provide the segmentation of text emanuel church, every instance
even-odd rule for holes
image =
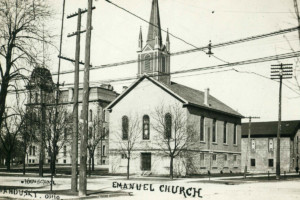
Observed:
[[[130,173],[168,175],[171,169],[175,175],[195,174],[211,172],[218,173],[241,172],[241,121],[242,115],[209,94],[209,89],[202,92],[171,81],[170,72],[170,42],[168,32],[164,46],[162,41],[158,0],[153,0],[147,39],[144,46],[142,35],[140,31],[138,49],[138,79],[105,108],[110,111],[109,120],[109,147],[110,173],[125,173],[129,164]]]

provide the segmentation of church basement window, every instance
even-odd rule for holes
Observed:
[[[268,165],[269,167],[273,167],[274,165],[274,160],[272,159],[268,159]]]
[[[256,162],[255,164],[255,159],[251,159],[251,166],[254,167],[255,167],[255,166]]]

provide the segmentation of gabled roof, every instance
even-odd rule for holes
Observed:
[[[210,95],[209,96],[208,103],[209,101],[210,106],[205,105],[204,102],[204,92],[199,91],[180,84],[174,83],[176,82],[171,82],[171,84],[165,84],[154,79],[145,74],[145,75],[140,78],[136,81],[129,87],[110,104],[108,105],[106,109],[110,110],[111,109],[125,96],[132,90],[141,82],[146,78],[147,79],[177,99],[185,105],[188,106],[193,106],[200,107],[204,109],[212,110],[216,112],[220,112],[242,118],[242,115],[228,106],[223,103],[214,97]]]
[[[270,121],[268,122],[252,122],[251,125],[251,138],[260,137],[277,137],[278,121]],[[281,124],[281,132],[280,136],[283,137],[289,137],[293,138],[297,132],[300,127],[300,120],[295,120],[293,121],[282,121]],[[242,137],[248,137],[249,125],[249,123],[242,123]]]

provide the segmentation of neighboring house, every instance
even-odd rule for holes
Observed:
[[[89,92],[89,113],[88,117],[89,123],[89,136],[88,143],[91,145],[96,144],[96,148],[94,156],[94,163],[97,165],[108,164],[108,126],[107,121],[108,117],[105,116],[104,108],[119,95],[114,91],[112,86],[103,84],[97,87],[90,87]],[[48,118],[53,118],[54,112],[50,114],[49,110],[53,109],[55,102],[55,93],[53,87],[54,84],[49,70],[44,68],[35,68],[33,72],[30,83],[27,87],[30,98],[28,98],[27,107],[27,111],[31,113],[32,119],[31,130],[36,132],[37,137],[40,137],[41,129],[41,101],[40,96],[42,95],[44,99],[46,113],[45,118],[48,123],[46,123],[47,125],[51,124]],[[60,107],[58,112],[64,112],[66,113],[64,117],[68,117],[68,120],[62,121],[67,123],[60,138],[59,147],[59,152],[56,161],[59,164],[71,164],[71,159],[72,127],[73,121],[72,117],[73,109],[73,88],[60,88],[59,103]],[[40,143],[34,142],[28,148],[26,163],[33,164],[39,163]],[[44,76],[48,77],[48,84],[51,89],[45,90],[45,87],[40,85],[34,76],[37,71],[40,72],[38,77],[42,77]],[[81,131],[81,126],[82,118],[81,120],[82,106],[82,88],[79,88],[79,135]],[[46,149],[44,153],[45,154],[44,163],[50,163],[50,158]],[[79,143],[78,148],[80,148],[80,134],[79,137]],[[59,113],[60,116],[65,114]]]
[[[110,173],[125,173],[127,168],[127,158],[130,157],[130,173],[147,174],[169,174],[170,166],[170,158],[165,153],[168,149],[159,145],[159,135],[156,112],[158,108],[166,109],[162,112],[164,121],[162,123],[165,129],[161,131],[166,135],[161,140],[162,142],[169,139],[174,142],[170,145],[175,145],[176,132],[175,115],[168,111],[169,108],[178,108],[183,120],[180,122],[190,129],[185,134],[186,138],[193,133],[193,138],[180,154],[174,161],[174,174],[178,175],[208,173],[208,171],[215,173],[241,172],[241,121],[242,115],[209,94],[209,88],[204,92],[199,91],[171,81],[170,72],[170,45],[169,36],[167,33],[166,44],[162,44],[158,4],[157,0],[153,0],[147,40],[145,46],[143,46],[142,34],[140,32],[138,58],[140,61],[138,65],[138,79],[110,104],[106,108],[110,113],[109,129]],[[138,136],[135,141],[129,141],[130,139],[130,130],[136,123],[140,127]],[[136,143],[129,156],[123,149],[122,144],[127,144],[131,146],[132,142]]]
[[[252,122],[251,126],[250,145],[248,139],[249,127],[249,123],[242,123],[242,167],[246,166],[245,165],[246,159],[248,160],[248,172],[267,173],[265,172],[275,173],[276,171],[277,136],[278,122],[277,121],[273,121],[269,122]],[[300,120],[294,121],[281,121],[280,148],[280,167],[281,173],[285,172],[290,172],[294,171],[297,166],[299,167],[299,156],[300,151],[299,147],[300,143],[299,141],[300,137]]]

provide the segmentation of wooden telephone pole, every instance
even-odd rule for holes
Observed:
[[[288,67],[292,65],[293,64],[284,64],[280,63],[282,64],[272,65],[271,66],[271,79],[279,79],[279,108],[278,121],[277,140],[276,162],[276,178],[277,180],[280,179],[280,142],[281,124],[281,110],[282,104],[281,106],[282,92],[282,79],[288,79],[292,78],[292,74],[293,70],[292,67]]]
[[[244,172],[244,178],[246,178],[247,171],[247,167],[250,156],[250,151],[251,147],[250,149],[251,143],[250,139],[251,135],[251,125],[252,119],[258,119],[261,117],[247,116],[249,117],[245,117],[243,118],[247,118],[249,119],[248,134],[247,148],[246,153],[245,165]]]
[[[86,10],[88,9],[82,10],[79,8],[77,13],[69,15],[67,18],[71,18],[77,16],[77,31],[71,34],[68,34],[68,37],[76,36],[76,41],[75,60],[75,64],[74,85],[74,89],[73,110],[73,125],[72,146],[72,169],[71,188],[72,192],[77,192],[78,178],[77,174],[78,170],[78,130],[79,124],[78,126],[79,121],[78,117],[79,111],[78,113],[78,108],[79,86],[79,76],[80,54],[80,34],[86,32],[86,30],[81,31],[81,14],[85,13],[89,10]],[[91,8],[95,10],[95,7]]]
[[[92,1],[94,0],[88,0],[88,8],[86,34],[85,55],[84,77],[83,86],[83,103],[82,107],[83,113],[83,131],[81,136],[80,153],[80,164],[79,185],[79,196],[86,196],[87,190],[87,158],[88,126],[88,117],[89,95],[89,76],[90,58],[91,40],[92,18]]]

